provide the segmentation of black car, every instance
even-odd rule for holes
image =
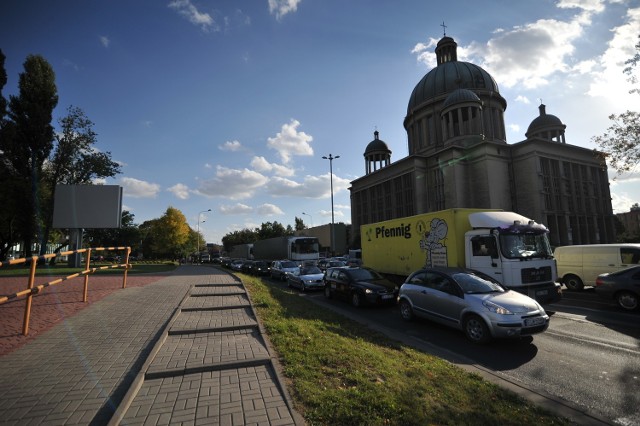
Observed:
[[[639,310],[640,286],[640,266],[634,266],[625,269],[610,273],[600,274],[596,280],[595,292],[602,297],[615,300],[620,307],[628,311]]]
[[[251,267],[251,273],[256,276],[268,276],[270,273],[270,262],[259,260],[255,261],[254,261]]]
[[[396,304],[399,287],[372,269],[363,267],[337,267],[327,269],[324,279],[325,284],[324,291],[327,298],[339,297],[349,300],[353,306],[358,307],[364,304]]]

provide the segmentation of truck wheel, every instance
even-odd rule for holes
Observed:
[[[331,299],[333,298],[333,293],[332,293],[329,285],[325,285],[324,289],[324,293],[326,298]]]
[[[463,325],[463,329],[467,338],[473,342],[481,344],[488,342],[491,338],[490,332],[486,324],[482,318],[476,315],[468,315],[464,320]]]
[[[568,290],[579,291],[583,289],[584,285],[582,281],[578,276],[574,275],[568,275],[564,277],[563,281]]]
[[[399,305],[401,317],[406,321],[410,321],[412,320],[414,316],[411,305],[410,304],[407,300],[403,299],[400,302],[400,307]]]
[[[351,304],[355,307],[360,307],[362,304],[362,299],[359,293],[355,292],[351,294]]]
[[[638,302],[638,297],[637,295],[627,291],[623,291],[616,295],[616,300],[619,306],[625,310],[629,311],[633,311],[637,309],[639,305]]]

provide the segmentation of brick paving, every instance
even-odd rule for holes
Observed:
[[[13,424],[303,424],[301,418],[294,410],[278,375],[276,366],[242,284],[226,272],[210,267],[187,265],[178,268],[173,274],[142,285],[114,291],[72,315],[66,316],[54,326],[0,357],[0,424]]]

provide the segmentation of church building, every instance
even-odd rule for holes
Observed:
[[[550,241],[553,246],[580,244],[613,243],[616,237],[606,165],[594,150],[565,143],[565,126],[559,118],[546,112],[545,104],[539,106],[539,115],[530,123],[523,142],[507,144],[504,118],[507,102],[500,94],[496,81],[482,68],[474,64],[457,60],[457,42],[445,35],[436,46],[437,65],[418,82],[410,96],[404,124],[408,137],[408,157],[391,162],[391,152],[377,130],[364,151],[365,175],[350,183],[353,235],[358,238],[360,225],[452,208],[481,208],[514,211],[545,225],[550,229]]]

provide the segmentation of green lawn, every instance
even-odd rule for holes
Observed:
[[[298,410],[310,424],[333,425],[477,425],[566,425],[568,421],[543,410],[512,393],[473,374],[468,373],[448,362],[406,346],[345,317],[298,296],[298,292],[271,285],[266,281],[239,273],[252,299],[255,308],[280,359],[290,392]]]
[[[163,273],[173,271],[177,266],[176,262],[168,262],[146,263],[132,263],[132,267],[127,273],[131,274]],[[69,268],[66,263],[62,264],[57,264],[53,266],[49,265],[38,265],[36,272],[36,276],[60,275],[67,276],[84,270],[84,264],[82,268]],[[0,266],[0,277],[5,276],[28,276],[30,271],[30,265],[21,264],[19,265]],[[96,275],[113,274],[123,275],[123,268],[112,268],[110,269],[99,270],[95,272]],[[96,268],[109,265],[109,263],[99,262],[89,264],[91,268]]]

